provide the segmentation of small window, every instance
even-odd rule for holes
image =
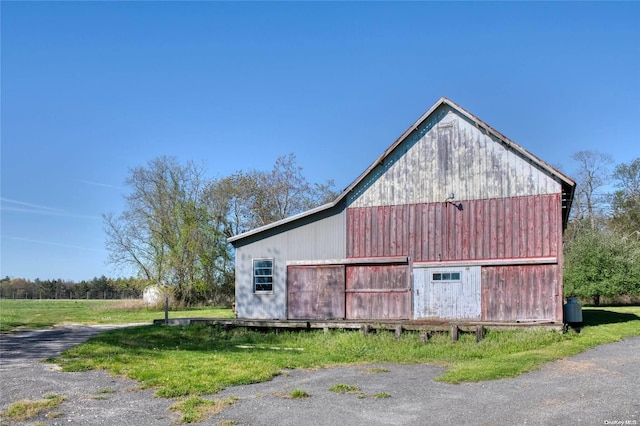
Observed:
[[[432,276],[432,281],[461,281],[461,273],[459,272],[444,272],[442,273],[433,273]]]
[[[254,292],[258,293],[263,292],[273,292],[273,259],[254,259],[253,264],[253,274]]]

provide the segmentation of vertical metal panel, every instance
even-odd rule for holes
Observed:
[[[482,319],[489,321],[546,320],[562,320],[561,311],[557,313],[557,306],[562,304],[562,295],[557,294],[560,266],[551,264],[549,265],[488,266],[482,267]]]
[[[481,269],[478,265],[471,267],[431,268],[414,268],[414,318],[463,319],[481,319]],[[461,276],[461,281],[436,281],[432,279],[434,273],[441,273],[443,272],[459,272]]]
[[[362,257],[408,255],[415,261],[441,261],[510,258],[545,257],[558,255],[560,224],[560,194],[486,200],[472,200],[462,201],[462,211],[450,204],[440,203],[346,209],[349,234],[346,255],[350,257]]]
[[[287,267],[288,319],[345,319],[345,265],[321,265],[319,266],[291,266]]]
[[[354,265],[346,267],[346,319],[409,319],[411,314],[411,292],[409,282],[409,265]]]
[[[346,257],[346,245],[347,236],[346,211],[342,210],[330,216],[303,224],[298,224],[294,227],[240,246],[236,248],[236,289],[235,293],[238,318],[265,319],[283,319],[287,317],[286,261],[291,260],[330,259],[340,259]],[[253,270],[251,261],[255,258],[274,258],[274,278],[272,294],[257,294],[253,292],[252,276]]]
[[[561,193],[561,185],[546,171],[542,170],[508,146],[477,128],[455,111],[449,110],[426,121],[388,156],[383,163],[361,182],[354,190],[348,201],[350,207],[362,207],[443,202],[452,191],[460,200],[505,198],[557,193]]]

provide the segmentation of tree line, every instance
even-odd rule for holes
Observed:
[[[564,287],[566,296],[577,296],[598,306],[603,300],[609,302],[640,301],[640,158],[614,165],[611,155],[594,151],[580,151],[572,155],[577,167],[574,174],[577,184],[569,223],[565,233],[564,254]]]
[[[143,291],[147,284],[145,281],[135,278],[108,278],[104,275],[87,281],[85,280],[78,282],[63,279],[31,280],[20,278],[12,279],[7,277],[0,279],[0,298],[15,299],[114,299],[141,298]]]

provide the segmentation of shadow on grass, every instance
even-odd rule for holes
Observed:
[[[231,352],[247,352],[242,346],[251,345],[272,345],[277,338],[276,333],[261,333],[243,328],[236,328],[226,331],[222,327],[205,325],[181,325],[168,327],[157,325],[144,325],[146,326],[131,327],[103,332],[90,339],[88,343],[110,345],[114,347],[120,347],[127,350],[151,350],[155,351],[170,350]]]
[[[606,309],[590,309],[583,310],[583,320],[585,326],[594,326],[606,324],[622,323],[631,321],[640,320],[639,316],[635,314],[629,313],[614,312]]]

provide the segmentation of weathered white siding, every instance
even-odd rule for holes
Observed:
[[[354,189],[348,200],[348,207],[363,207],[444,202],[451,193],[455,194],[455,200],[471,200],[551,194],[561,192],[561,184],[530,161],[474,125],[454,110],[443,107],[426,120]]]
[[[236,308],[238,317],[256,319],[287,319],[286,262],[294,260],[323,259],[341,259],[346,257],[346,226],[345,211],[341,210],[335,214],[304,225],[296,227],[236,248]],[[274,258],[274,269],[273,294],[254,294],[253,289],[253,261],[257,258]]]

